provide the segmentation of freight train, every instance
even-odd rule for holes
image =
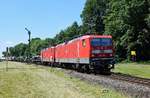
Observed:
[[[48,64],[52,66],[57,66],[67,68],[72,68],[78,70],[76,71],[91,73],[89,72],[100,73],[105,73],[110,72],[110,70],[114,68],[114,51],[112,39],[112,36],[108,35],[84,35],[77,38],[65,42],[52,47],[47,48],[42,50],[40,54],[40,58],[42,63],[44,64]]]

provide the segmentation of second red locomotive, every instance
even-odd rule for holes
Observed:
[[[112,36],[108,35],[86,35],[82,36],[55,46],[56,47],[50,47],[41,51],[41,59],[43,63],[49,63],[52,65],[58,65],[61,67],[70,67],[78,70],[84,72],[84,71],[89,72],[93,71],[96,72],[110,72],[111,69],[114,68],[114,52],[112,40]]]

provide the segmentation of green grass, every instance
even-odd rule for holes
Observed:
[[[118,72],[131,75],[144,78],[150,78],[150,64],[146,63],[119,63],[119,65],[118,63],[113,71],[116,72]]]
[[[64,74],[63,72],[59,70],[54,68],[38,66],[30,65],[22,64],[24,63],[9,62],[9,68],[21,68],[19,69],[8,69],[8,71],[6,71],[5,66],[6,63],[4,62],[0,62],[0,98],[126,98],[128,97],[124,95],[113,90],[104,88],[98,85],[92,84],[87,83],[75,78],[73,78]]]

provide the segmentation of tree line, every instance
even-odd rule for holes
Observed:
[[[37,55],[40,53],[41,49],[61,43],[65,41],[67,41],[77,36],[87,33],[94,33],[102,35],[104,34],[106,35],[108,34],[113,36],[113,42],[115,49],[116,57],[118,61],[125,60],[127,59],[130,60],[131,56],[130,52],[133,50],[136,51],[137,55],[137,60],[150,60],[150,0],[86,0],[86,2],[83,10],[81,14],[82,24],[80,25],[79,26],[77,22],[73,22],[73,24],[65,29],[60,31],[54,38],[47,38],[43,40],[39,38],[33,38],[31,41],[31,50],[32,56]],[[10,47],[10,51],[9,55],[17,57],[22,56],[26,57],[28,54],[28,45],[23,43],[21,43],[13,47]],[[3,52],[4,56],[7,52]]]

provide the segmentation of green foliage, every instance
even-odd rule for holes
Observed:
[[[5,51],[4,50],[2,53],[5,58],[7,53]]]
[[[78,23],[77,22],[73,22],[73,24],[65,29],[60,31],[54,38],[47,38],[44,40],[39,39],[41,38],[33,38],[31,41],[31,49],[32,55],[36,55],[40,53],[41,49],[51,46],[54,46],[60,43],[70,40],[75,37],[90,31],[90,33],[95,32],[98,34],[108,34],[113,36],[114,44],[116,52],[116,59],[117,61],[121,61],[126,59],[129,61],[131,57],[130,56],[130,51],[134,49],[137,53],[137,60],[150,60],[150,8],[150,0],[86,0],[86,2],[83,10],[81,14],[82,21],[83,25],[78,25]],[[28,45],[22,43],[10,48],[10,55],[15,56],[27,56],[27,55],[29,51]],[[3,54],[6,55],[5,51]]]
[[[10,55],[14,56],[15,55],[17,57],[26,55],[25,52],[27,48],[27,45],[22,43],[21,43],[17,45],[13,48],[12,46],[9,50],[10,51]]]
[[[83,26],[87,27],[86,28],[86,31],[91,30],[92,32],[96,32],[100,34],[102,34],[102,33],[104,30],[103,17],[105,14],[106,7],[107,1],[108,0],[87,0],[85,4],[85,6],[82,12],[81,17],[83,22]]]
[[[126,58],[130,58],[130,51],[133,50],[137,51],[137,59],[140,60],[142,59],[145,60],[150,58],[150,52],[146,49],[150,49],[150,39],[149,16],[149,4],[147,0],[109,0],[108,6],[106,14],[104,21],[105,27],[105,34],[111,34],[113,37],[115,41],[116,50],[117,54],[126,59]],[[121,52],[122,51],[124,52]]]
[[[150,68],[150,64],[146,63],[147,64],[141,63],[141,65],[138,61],[138,63],[121,62],[123,63],[118,63],[113,71],[114,72],[118,72],[131,75],[134,76],[145,78],[150,78],[150,73],[149,72]]]
[[[53,38],[57,41],[55,42],[56,44],[61,43],[67,41],[80,34],[80,28],[77,23],[78,22],[74,22],[73,24],[66,29],[65,30],[61,30],[59,34],[58,34]]]
[[[39,55],[39,54],[41,50],[50,46],[53,46],[54,44],[54,40],[50,38],[46,38],[45,40],[41,40],[40,38],[33,38],[31,41],[31,45],[30,50],[31,48],[31,54],[32,56]],[[9,50],[9,56],[13,56],[18,57],[22,56],[23,57],[27,57],[29,54],[29,48],[28,44],[21,43],[13,47],[10,47]],[[3,52],[3,55],[6,56],[6,52]]]

